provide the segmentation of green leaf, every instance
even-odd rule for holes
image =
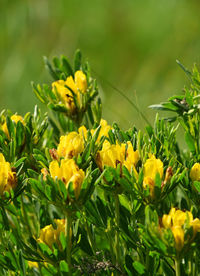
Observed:
[[[80,70],[81,66],[81,62],[82,56],[81,52],[78,48],[75,53],[74,60],[74,71],[77,72],[75,71]]]
[[[18,120],[16,127],[16,140],[17,146],[21,146],[24,142],[24,137],[25,139],[24,134],[24,128],[23,124],[19,121]]]
[[[11,138],[15,136],[15,129],[14,124],[10,117],[7,116],[6,121],[6,123],[9,135]]]
[[[20,166],[27,158],[28,157],[23,157],[21,158],[16,162],[13,164],[13,167],[16,168]]]
[[[3,223],[6,230],[9,230],[10,229],[9,225],[9,221],[7,215],[7,214],[3,206],[2,205],[1,212],[3,220]]]
[[[22,275],[26,275],[26,268],[24,260],[22,253],[22,250],[19,250],[19,260],[20,268],[22,269],[20,269],[22,273]]]
[[[141,275],[145,273],[145,268],[143,264],[137,261],[136,260],[133,264],[134,269]]]
[[[65,250],[67,242],[66,241],[66,237],[63,231],[62,233],[61,231],[60,236],[59,238],[63,249],[64,250]]]
[[[63,259],[60,263],[60,271],[63,273],[68,273],[69,272],[69,268],[67,262],[66,263]]]
[[[175,274],[175,272],[171,265],[166,261],[164,259],[161,263],[162,268],[164,273],[166,274],[164,275],[170,276],[174,276]]]
[[[113,181],[114,176],[113,176],[111,168],[110,170],[108,166],[104,171],[103,174],[106,180],[106,181],[110,182]]]
[[[65,72],[67,76],[73,76],[73,71],[71,66],[69,62],[66,58],[67,57],[62,56],[61,58],[62,62],[62,68],[64,72]]]
[[[193,184],[197,191],[200,193],[200,182],[198,181],[194,181]]]
[[[68,192],[67,191],[65,184],[64,185],[63,181],[60,180],[58,181],[59,187],[62,193],[65,200],[67,199]]]
[[[59,78],[59,77],[56,73],[54,69],[53,69],[46,56],[43,57],[45,65],[49,72],[53,78],[54,80],[58,80]]]
[[[192,80],[191,76],[192,78],[192,73],[186,68],[185,68],[183,64],[180,64],[182,63],[178,60],[176,60],[177,63],[186,74],[190,80]]]
[[[189,150],[193,153],[195,152],[195,143],[193,138],[189,132],[186,132],[185,135],[185,140],[188,146]]]

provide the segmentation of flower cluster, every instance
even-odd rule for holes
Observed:
[[[131,173],[132,169],[136,176],[137,176],[137,172],[135,168],[136,165],[139,159],[139,154],[137,150],[135,151],[134,152],[133,147],[130,141],[128,141],[126,145],[125,143],[119,144],[118,142],[115,144],[110,144],[110,142],[106,140],[103,144],[102,150],[100,150],[97,154],[96,161],[100,169],[103,170],[104,166],[109,166],[115,168],[117,168],[118,164],[120,164],[120,166],[125,166]]]
[[[74,275],[106,274],[127,275],[173,275],[175,271],[178,276],[184,271],[189,275],[200,275],[200,250],[199,245],[200,219],[193,217],[200,217],[200,163],[196,163],[200,158],[199,140],[200,134],[199,121],[200,111],[200,98],[197,93],[200,89],[200,73],[196,70],[189,75],[193,83],[183,96],[170,97],[169,101],[157,106],[158,109],[170,110],[178,114],[169,122],[156,116],[154,127],[148,124],[143,132],[134,127],[124,132],[115,122],[112,127],[102,118],[102,106],[96,82],[92,77],[88,64],[82,63],[80,50],[77,52],[72,66],[65,57],[54,58],[52,65],[46,58],[46,65],[54,79],[51,84],[33,85],[34,91],[40,101],[52,110],[51,115],[47,113],[43,118],[39,109],[35,107],[34,114],[26,113],[23,118],[18,115],[13,115],[8,111],[2,111],[0,118],[0,232],[0,275],[7,273],[11,274]],[[172,121],[177,119],[184,128],[188,150],[180,151],[176,136],[177,129]],[[169,215],[165,212],[170,209]]]
[[[59,162],[55,160],[50,163],[49,168],[51,177],[55,179],[59,179],[63,181],[66,187],[66,189],[68,189],[69,183],[72,182],[76,199],[78,199],[80,192],[82,183],[85,177],[85,174],[83,170],[78,168],[78,167],[73,159],[62,159],[59,166]]]
[[[172,208],[169,213],[168,215],[163,215],[162,220],[162,226],[161,230],[164,229],[171,229],[172,232],[174,237],[175,245],[176,250],[179,252],[183,249],[184,245],[187,245],[191,243],[194,239],[198,231],[199,233],[200,231],[200,220],[197,218],[193,219],[193,217],[192,213],[188,211],[184,212],[178,209]],[[191,227],[193,229],[192,234],[187,236],[185,240],[185,235],[186,231]]]
[[[38,242],[43,243],[44,243],[49,246],[48,247],[52,249],[53,245],[53,244],[57,244],[60,250],[62,250],[62,246],[60,240],[60,236],[61,232],[65,233],[65,220],[63,219],[55,219],[54,221],[56,225],[56,227],[58,228],[54,229],[52,224],[46,226],[40,230],[39,239],[38,237]]]
[[[69,133],[69,134],[60,137],[60,142],[57,148],[57,152],[59,157],[70,158],[74,158],[72,157],[77,156],[83,152],[84,148],[84,137],[86,137],[87,133],[87,131],[85,127],[83,126],[79,128],[78,133],[74,131]]]
[[[74,77],[70,76],[64,81],[65,80],[59,80],[52,83],[52,91],[57,95],[58,95],[61,100],[72,113],[74,112],[76,108],[75,101],[75,97],[78,104],[80,107],[81,101],[81,94],[82,94],[86,93],[87,89],[87,82],[86,75],[80,70],[79,70],[75,72]]]

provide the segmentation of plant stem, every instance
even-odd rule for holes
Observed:
[[[67,212],[67,214],[66,218],[67,218],[66,222],[65,231],[67,243],[67,262],[69,269],[69,274],[68,274],[69,276],[72,275],[71,258],[71,222],[72,224],[71,214]]]
[[[92,249],[94,255],[96,255],[96,247],[95,242],[92,235],[90,228],[90,226],[88,224],[87,220],[85,221],[86,225],[86,230],[88,234],[89,242]]]
[[[177,258],[175,260],[175,268],[176,276],[181,276],[180,265],[180,260],[181,259]]]
[[[115,194],[115,220],[117,231],[116,229],[115,241],[116,257],[116,262],[119,266],[121,262],[120,254],[119,237],[119,198],[118,194]]]

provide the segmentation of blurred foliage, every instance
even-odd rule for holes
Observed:
[[[80,48],[90,61],[91,67],[98,80],[104,105],[103,116],[109,121],[116,121],[125,127],[144,125],[144,122],[130,104],[110,86],[105,80],[109,80],[110,83],[121,90],[148,115],[152,123],[154,112],[145,109],[148,105],[162,101],[168,97],[175,91],[181,91],[183,82],[185,82],[184,76],[174,61],[178,59],[191,69],[193,61],[199,62],[199,53],[200,39],[198,35],[200,29],[199,14],[199,0],[190,1],[184,0],[159,1],[151,0],[146,1],[130,0],[119,1],[105,0],[84,1],[76,0],[61,0],[55,1],[49,0],[1,0],[0,7],[0,76],[1,90],[0,95],[1,109],[6,107],[23,115],[28,111],[33,110],[33,106],[37,102],[35,97],[30,93],[31,89],[30,82],[34,81],[49,80],[40,58],[45,54],[49,58],[63,53],[71,58],[75,49]]]

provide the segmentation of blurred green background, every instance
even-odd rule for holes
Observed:
[[[80,48],[85,58],[89,61],[95,77],[97,77],[103,102],[103,116],[110,122],[115,121],[125,128],[135,125],[142,128],[145,124],[138,114],[126,100],[107,84],[106,80],[126,94],[142,111],[152,123],[155,115],[154,111],[147,109],[149,105],[163,101],[173,94],[180,94],[183,87],[187,82],[187,78],[175,62],[178,58],[186,67],[191,68],[194,62],[200,64],[200,21],[199,12],[200,4],[199,0],[148,0],[144,1],[138,0],[95,0],[91,1],[87,0],[0,0],[0,105],[1,109],[6,108],[23,115],[28,111],[32,111],[34,105],[38,102],[32,91],[30,81],[38,83],[51,81],[45,69],[42,58],[45,54],[48,58],[63,54],[72,59],[75,49]]]

